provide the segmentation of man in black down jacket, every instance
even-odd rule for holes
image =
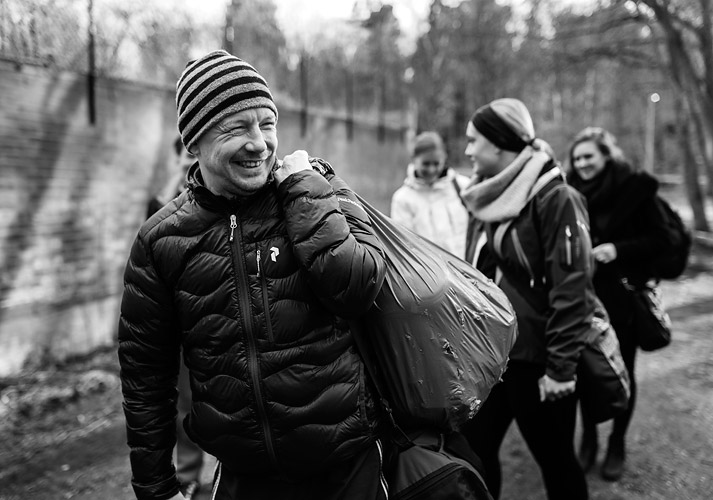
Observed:
[[[171,458],[175,441],[176,385],[181,345],[190,375],[193,394],[192,410],[183,424],[192,440],[219,460],[213,498],[225,499],[310,498],[386,499],[381,471],[382,452],[374,406],[347,321],[370,308],[385,278],[383,251],[366,215],[348,186],[323,164],[311,164],[304,150],[286,156],[281,163],[277,158],[276,109],[266,82],[251,65],[223,51],[212,52],[188,64],[177,84],[178,127],[185,146],[198,160],[188,172],[188,189],[158,212],[141,227],[127,264],[119,330],[119,357],[134,491],[139,499],[182,499]]]

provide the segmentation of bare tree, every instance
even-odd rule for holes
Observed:
[[[418,104],[418,129],[436,129],[446,138],[450,149],[449,156],[454,163],[461,161],[464,147],[462,140],[468,116],[479,106],[504,95],[518,96],[530,82],[522,77],[528,67],[518,56],[514,31],[511,26],[513,15],[511,8],[492,0],[471,0],[462,2],[454,6],[440,0],[433,0],[428,17],[428,29],[419,39],[411,63],[414,73],[412,88],[414,98]]]
[[[705,162],[705,168],[708,180],[708,193],[713,195],[713,14],[711,0],[629,0],[624,2],[636,18],[650,26],[654,35],[660,34],[660,41],[666,55],[665,63],[672,80],[680,94],[682,109],[686,110],[692,122],[699,147]],[[694,215],[694,228],[707,230],[708,226],[703,208],[703,199],[695,194],[700,187],[689,185],[689,193],[694,193],[690,200]],[[686,162],[687,175],[688,183],[698,183],[698,176],[690,173],[697,170],[697,165]],[[682,145],[690,145],[688,127],[681,127]],[[689,161],[695,157],[688,151],[686,155]]]

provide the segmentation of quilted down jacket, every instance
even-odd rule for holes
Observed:
[[[376,439],[377,421],[362,365],[346,321],[363,313],[371,306],[384,280],[385,266],[381,246],[353,193],[339,177],[310,170],[293,174],[278,186],[271,182],[253,196],[235,202],[216,196],[203,187],[197,164],[189,171],[189,189],[150,218],[142,227],[132,247],[126,271],[119,329],[119,356],[134,489],[138,498],[167,498],[179,491],[171,456],[175,440],[176,384],[180,348],[190,372],[193,397],[192,411],[184,424],[191,439],[230,468],[241,473],[284,477],[308,475],[356,454]]]

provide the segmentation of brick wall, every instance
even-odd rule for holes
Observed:
[[[176,128],[173,90],[110,80],[96,81],[96,124],[89,124],[86,76],[0,61],[0,283],[0,376],[15,373],[25,365],[80,354],[114,342],[125,261],[135,233],[143,220],[147,201],[168,177]],[[390,195],[402,182],[408,157],[402,131],[388,130],[383,141],[378,141],[375,126],[355,123],[353,139],[349,141],[343,120],[324,114],[310,117],[306,134],[301,138],[299,112],[277,102],[281,112],[278,130],[280,156],[299,148],[329,160],[348,183],[378,207],[387,212]]]

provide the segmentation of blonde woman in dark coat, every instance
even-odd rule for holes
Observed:
[[[623,281],[635,286],[644,284],[651,275],[650,264],[652,258],[666,249],[667,245],[655,199],[658,188],[658,181],[646,172],[635,170],[625,159],[612,134],[598,127],[589,127],[580,132],[574,139],[569,152],[569,183],[587,198],[591,236],[596,266],[593,280],[596,292],[606,308],[618,337],[622,356],[628,371],[631,387],[629,410],[615,418],[609,439],[607,453],[600,472],[604,480],[617,481],[624,471],[625,455],[625,436],[633,414],[636,398],[635,360],[638,344],[633,333],[633,305],[631,295]],[[583,434],[579,452],[579,459],[585,471],[591,469],[596,461],[598,445],[596,424],[583,412]]]

